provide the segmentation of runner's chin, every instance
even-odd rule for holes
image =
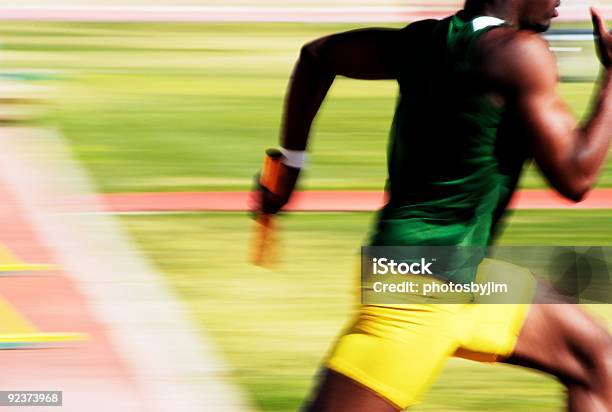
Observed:
[[[523,30],[524,29],[530,30],[537,33],[541,33],[545,32],[549,30],[552,23],[552,18],[539,22],[535,23],[537,22],[526,24],[523,26]]]
[[[542,33],[547,31],[551,28],[552,20],[557,17],[559,14],[556,8],[546,18],[539,22],[535,22],[523,23],[521,28],[533,31],[538,33]]]

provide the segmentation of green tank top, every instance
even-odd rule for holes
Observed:
[[[414,47],[407,46],[407,53],[399,77],[400,94],[391,131],[388,159],[387,204],[379,214],[370,244],[376,246],[429,245],[452,246],[484,246],[490,243],[495,225],[506,206],[515,188],[526,157],[523,150],[508,149],[517,143],[501,139],[498,133],[506,111],[492,103],[475,59],[474,49],[478,39],[487,31],[505,23],[501,20],[490,17],[481,17],[468,21],[458,14],[441,21],[431,20],[414,23],[404,29]]]

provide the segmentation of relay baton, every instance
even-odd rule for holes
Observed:
[[[267,267],[276,263],[276,250],[275,215],[262,213],[255,217],[251,255],[251,260],[254,265]],[[279,178],[282,154],[278,149],[268,149],[265,153],[263,166],[260,177],[260,185],[264,187],[272,193],[277,194],[279,190]]]

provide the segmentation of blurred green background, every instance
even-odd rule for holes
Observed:
[[[285,89],[300,46],[309,40],[330,33],[354,28],[360,25],[277,24],[97,24],[1,23],[0,28],[3,71],[40,70],[58,77],[53,83],[58,92],[53,118],[104,192],[211,190],[244,190],[249,188],[253,174],[260,165],[264,148],[276,145]],[[302,187],[306,189],[382,189],[384,184],[386,143],[396,97],[396,84],[392,81],[365,82],[340,78],[335,84],[316,124],[311,146],[312,162]],[[594,78],[597,73],[596,60],[591,42],[579,42],[582,52],[560,52],[561,74],[568,78]],[[561,84],[561,92],[575,113],[580,116],[588,106],[593,83],[573,83]],[[612,163],[608,163],[600,182],[600,186],[612,186]],[[530,172],[524,182],[525,187],[542,187],[543,182]],[[559,43],[560,47],[576,47],[575,43]]]
[[[312,38],[361,25],[289,24],[132,24],[38,23],[0,23],[2,73],[6,77],[26,74],[56,91],[50,115],[52,125],[59,128],[102,192],[246,190],[260,165],[264,148],[276,144],[285,87],[300,46]],[[246,214],[219,213],[174,215],[130,215],[120,217],[126,229],[169,279],[231,367],[231,379],[243,388],[261,411],[293,411],[304,400],[323,355],[348,317],[353,300],[354,272],[359,247],[374,217],[371,213],[293,214],[282,218],[284,260],[277,272],[254,268],[246,263],[251,222]],[[309,189],[383,189],[386,141],[396,95],[394,82],[365,82],[338,79],[315,127],[310,168],[301,187]],[[441,411],[553,411],[562,409],[561,387],[551,379],[514,368],[452,360],[420,410]],[[612,211],[521,211],[513,215],[501,243],[528,245],[535,244],[612,245]],[[595,77],[593,46],[580,42],[583,51],[559,53],[561,74],[567,79]],[[560,89],[575,114],[582,115],[587,107],[593,83],[565,82]],[[536,172],[530,171],[523,185],[527,187],[544,187]],[[612,163],[608,163],[599,185],[612,187]],[[592,307],[607,323],[612,319],[612,310],[607,306]]]

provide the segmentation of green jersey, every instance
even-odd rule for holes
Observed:
[[[516,136],[505,136],[500,132],[509,115],[501,105],[496,105],[491,98],[484,78],[479,71],[475,46],[479,38],[487,31],[504,24],[502,20],[484,16],[468,21],[463,19],[460,13],[441,21],[429,20],[413,23],[405,28],[407,43],[406,55],[399,76],[400,95],[392,127],[388,158],[388,176],[387,189],[389,201],[380,213],[370,244],[380,246],[424,245],[459,246],[484,246],[490,243],[495,225],[506,206],[515,188],[526,157],[525,147]]]

